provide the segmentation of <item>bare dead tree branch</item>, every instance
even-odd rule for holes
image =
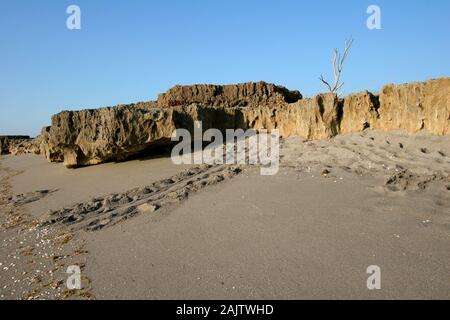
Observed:
[[[330,85],[323,77],[322,75],[319,79],[323,82],[323,86],[326,87],[324,88],[330,91],[332,90],[331,86]]]
[[[340,83],[341,76],[343,68],[343,64],[347,57],[350,49],[353,43],[353,39],[351,39],[346,41],[344,51],[342,56],[337,49],[333,49],[332,68],[333,66],[334,83],[332,87],[329,82],[325,80],[321,74],[320,79],[324,87],[331,93],[337,94],[338,96],[342,95],[344,91],[342,89],[344,83]]]

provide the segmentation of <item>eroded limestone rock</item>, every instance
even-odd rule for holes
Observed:
[[[37,137],[32,139],[18,140],[12,142],[9,147],[9,152],[14,155],[29,154],[40,154],[40,147],[41,141],[40,137]]]
[[[241,110],[246,127],[258,130],[263,129],[271,130],[276,129],[280,130],[280,134],[283,138],[295,135],[310,139],[323,139],[335,136],[339,131],[339,110],[338,106],[339,102],[336,95],[332,94],[320,94],[313,98],[300,100],[295,103],[272,107],[245,108]]]
[[[415,133],[421,130],[426,130],[432,134],[441,135],[445,135],[450,133],[450,78],[443,78],[424,82],[399,85],[388,85],[383,88],[380,94],[380,106],[379,113],[380,117],[376,127],[380,129],[388,131],[393,130],[403,130],[410,133]]]
[[[53,116],[51,126],[43,129],[41,151],[51,161],[62,161],[68,167],[91,165],[109,161],[120,161],[155,146],[167,143],[170,139],[171,134],[175,128],[172,121],[172,109],[137,109],[125,107],[114,107],[110,108],[93,109],[78,111],[65,111]]]
[[[29,136],[17,135],[13,136],[0,136],[0,154],[7,154],[12,153],[11,150],[16,150],[13,148],[19,144],[27,142],[31,140],[32,140]]]
[[[375,127],[379,118],[378,110],[379,108],[379,101],[378,97],[367,91],[365,91],[358,93],[349,95],[343,99],[342,106],[342,119],[340,125],[340,133],[344,134],[349,133],[362,131],[366,129]]]
[[[154,147],[169,145],[172,133],[177,128],[184,128],[193,131],[194,121],[202,121],[203,129],[216,128],[223,131],[227,129],[278,129],[284,138],[295,135],[310,139],[327,139],[342,133],[358,132],[370,128],[386,130],[402,130],[412,133],[423,130],[439,135],[450,134],[450,77],[421,83],[385,86],[379,96],[366,91],[340,99],[333,94],[320,94],[310,99],[303,99],[299,91],[290,91],[285,88],[263,82],[224,86],[205,85],[185,86],[178,86],[161,95],[156,101],[106,108],[77,111],[64,111],[52,117],[52,126],[43,129],[40,139],[41,143],[41,153],[51,161],[63,161],[67,167],[90,165],[110,161],[123,160],[150,150]]]
[[[170,107],[191,105],[193,103],[215,107],[220,106],[221,108],[269,105],[279,105],[287,103],[293,103],[303,98],[299,91],[290,91],[284,87],[262,82],[255,83],[251,82],[234,85],[203,85],[181,86],[176,86],[159,96],[157,102],[158,106],[165,108]]]

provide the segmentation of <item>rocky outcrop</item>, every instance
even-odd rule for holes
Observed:
[[[240,110],[245,123],[245,128],[250,128],[258,130],[265,129],[269,130],[278,129],[282,137],[286,137],[295,135],[310,139],[324,139],[332,137],[339,133],[339,102],[335,94],[321,94],[309,99],[300,100],[295,103],[271,107],[246,108]]]
[[[144,152],[148,152],[152,147],[171,144],[171,135],[176,128],[186,128],[193,134],[195,121],[201,121],[203,130],[214,128],[223,132],[227,129],[279,129],[282,136],[298,135],[310,139],[330,138],[338,133],[339,129],[338,98],[332,94],[323,94],[310,99],[300,100],[295,103],[289,104],[285,102],[273,106],[241,107],[214,107],[201,105],[196,103],[170,108],[160,108],[142,109],[122,107],[75,111],[65,111],[52,117],[52,126],[43,129],[42,135],[41,153],[51,161],[63,161],[67,167],[72,167],[96,164],[108,161],[119,161]]]
[[[52,132],[58,130],[54,127],[52,131],[52,126],[48,126],[41,129],[40,140],[40,154],[44,156],[48,160],[52,162],[63,162],[64,160],[63,150],[57,143],[57,138],[52,136]]]
[[[144,152],[149,152],[153,148],[171,144],[171,135],[176,128],[185,128],[193,132],[194,121],[202,121],[204,130],[211,128],[216,128],[224,131],[229,128],[246,128],[242,109],[267,105],[281,106],[300,99],[302,95],[297,91],[290,91],[285,88],[262,82],[225,86],[203,85],[186,87],[178,86],[161,95],[156,102],[143,103],[106,108],[77,111],[65,111],[52,116],[52,125],[43,129],[41,135],[41,152],[48,160],[56,162],[63,161],[67,167],[72,167],[90,165],[108,161],[119,161]]]
[[[168,142],[172,133],[175,128],[172,121],[172,110],[152,109],[139,109],[122,106],[121,107],[93,109],[78,111],[65,111],[52,116],[52,125],[44,129],[42,133],[42,140],[41,151],[49,161],[62,161],[68,167],[91,165],[113,160],[122,160],[151,148]]]
[[[378,97],[367,91],[356,94],[352,94],[346,97],[343,101],[343,113],[340,128],[340,133],[344,133],[357,132],[369,128],[373,128],[388,131],[399,130],[411,133],[416,133],[422,130],[438,135],[445,135],[450,133],[450,78],[442,78],[419,83],[414,83],[399,85],[384,85]]]
[[[204,85],[182,86],[176,86],[159,96],[157,102],[158,106],[164,108],[189,105],[193,103],[213,107],[229,108],[230,107],[249,107],[275,105],[282,105],[286,103],[293,103],[303,98],[299,91],[291,91],[283,87],[263,82],[247,83],[233,85]]]
[[[30,140],[32,139],[28,136],[0,136],[0,154],[7,154],[11,153],[11,149],[16,145],[20,143],[25,142]]]
[[[362,131],[369,128],[373,128],[376,126],[379,116],[378,109],[379,111],[379,98],[368,91],[363,91],[363,92],[347,96],[342,102],[342,118],[340,124],[340,133],[344,134],[349,133]]]
[[[33,139],[17,140],[12,142],[9,147],[9,152],[14,155],[31,154],[40,154],[40,149],[41,141],[40,137],[38,137]]]
[[[436,135],[445,135],[450,133],[450,78],[442,78],[419,83],[413,83],[401,85],[387,85],[381,90],[380,99],[379,120],[376,127],[383,130],[403,130],[411,133],[415,133],[421,130],[425,130]]]
[[[450,77],[426,82],[395,86],[389,85],[383,88],[379,96],[366,91],[340,99],[333,94],[320,94],[310,99],[303,99],[299,91],[290,91],[285,88],[262,82],[225,86],[203,85],[174,87],[160,96],[157,101],[106,108],[77,111],[64,111],[52,117],[52,126],[43,129],[40,139],[41,143],[40,148],[42,154],[51,161],[62,161],[69,167],[97,164],[101,162],[123,160],[135,155],[150,151],[154,148],[171,144],[170,138],[175,128],[185,128],[193,132],[194,121],[202,121],[203,129],[216,128],[223,131],[227,129],[278,129],[283,137],[295,135],[310,139],[327,139],[342,133],[358,132],[370,128],[389,130],[402,130],[413,133],[423,129],[438,135],[449,134],[450,112]]]

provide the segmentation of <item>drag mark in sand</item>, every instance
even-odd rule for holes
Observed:
[[[232,178],[241,172],[240,166],[236,165],[200,165],[189,169],[169,178],[158,181],[146,187],[132,189],[124,193],[116,194],[111,194],[104,197],[97,197],[86,203],[80,203],[74,206],[62,209],[57,211],[49,212],[49,216],[42,222],[42,226],[45,227],[57,224],[66,226],[73,230],[96,231],[131,218],[136,215],[140,214],[151,213],[165,207],[179,203],[187,199],[189,195],[206,187]]]

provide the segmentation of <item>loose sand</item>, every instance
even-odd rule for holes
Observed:
[[[38,289],[32,297],[175,299],[217,298],[282,299],[351,299],[450,298],[450,138],[421,135],[409,136],[399,133],[384,133],[367,131],[361,134],[340,136],[328,141],[303,142],[301,138],[290,138],[282,143],[280,172],[275,176],[261,176],[257,167],[241,167],[236,172],[228,167],[180,167],[172,164],[170,158],[144,159],[71,170],[65,169],[59,164],[51,164],[36,156],[2,157],[0,163],[5,180],[2,185],[11,187],[2,207],[2,213],[10,210],[40,221],[49,232],[66,232],[72,234],[68,257],[60,260],[61,270],[71,263],[82,261],[85,289],[82,294],[67,293],[60,282],[58,290]],[[24,296],[11,291],[24,266],[14,267],[0,273],[0,291],[4,298]],[[374,264],[381,268],[381,290],[368,291],[366,268]],[[9,244],[0,255],[3,266],[11,263],[11,253],[17,251],[19,244],[9,242],[13,230],[2,232],[1,240]],[[62,271],[42,282],[56,281],[68,276]],[[91,229],[87,226],[101,214]],[[83,254],[73,255],[81,247]],[[119,211],[126,207],[134,210]],[[148,202],[144,209],[138,207]]]

